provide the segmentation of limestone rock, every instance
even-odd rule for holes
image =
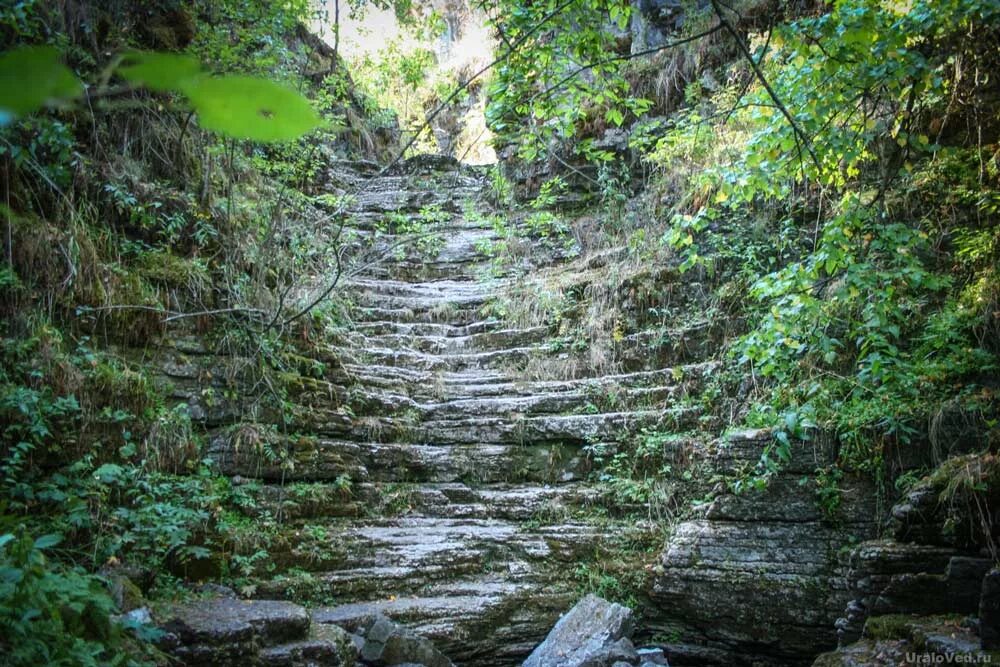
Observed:
[[[667,43],[669,35],[683,26],[684,11],[683,4],[680,0],[632,0],[631,26],[632,40],[631,51],[635,53],[660,46]]]
[[[828,464],[836,453],[823,441],[795,443],[787,467],[760,492],[750,491],[738,495],[723,493],[694,517],[679,524],[670,537],[653,580],[652,592],[659,616],[651,622],[680,633],[680,641],[665,647],[672,662],[717,665],[798,664],[837,642],[835,622],[851,598],[844,586],[839,550],[846,541],[874,534],[874,508],[865,481],[845,479],[839,521],[831,522],[816,505],[814,498],[799,482],[802,475]],[[716,444],[713,468],[737,470],[746,462],[755,462],[772,437],[765,431],[749,431],[732,435]]]
[[[522,667],[613,667],[619,663],[634,665],[638,663],[638,655],[629,639],[632,629],[632,613],[630,609],[589,594],[578,602],[567,614],[562,617],[542,643],[535,649],[524,663]]]
[[[345,655],[342,646],[332,642],[319,639],[307,639],[278,645],[261,650],[259,654],[259,660],[262,667],[351,667],[354,663],[353,655]]]
[[[991,658],[979,649],[979,644],[971,628],[957,616],[926,616],[892,615],[871,618],[865,626],[865,637],[858,641],[821,655],[814,661],[814,667],[900,667],[913,664],[988,664]],[[917,663],[906,657],[917,655]]]
[[[261,600],[250,601],[221,598],[196,601],[172,607],[166,615],[167,621],[161,625],[166,634],[163,641],[165,648],[187,665],[235,665],[258,655],[259,647],[305,638],[310,622],[308,614],[302,607],[288,602]]]
[[[452,662],[433,646],[430,641],[414,634],[383,616],[378,616],[365,634],[360,656],[363,663],[377,667],[384,667],[411,664],[419,664],[428,667],[452,667]]]

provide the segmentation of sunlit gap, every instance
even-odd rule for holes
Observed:
[[[389,120],[410,136],[422,126],[431,112],[460,85],[492,59],[496,43],[488,26],[486,15],[467,0],[437,0],[429,2],[413,2],[407,20],[401,22],[393,10],[366,5],[356,12],[346,0],[340,1],[339,42],[336,38],[335,0],[326,0],[324,17],[312,27],[330,46],[335,43],[358,89],[393,117]],[[443,153],[470,164],[493,164],[497,159],[485,121],[486,90],[489,73],[485,73],[435,118],[410,150],[415,153]]]

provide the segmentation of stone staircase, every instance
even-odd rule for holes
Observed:
[[[666,358],[648,358],[640,341],[617,372],[576,373],[569,379],[525,373],[526,364],[567,355],[548,346],[548,326],[517,327],[483,314],[485,305],[515,283],[514,277],[489,275],[489,258],[478,249],[496,234],[488,222],[465,214],[482,198],[483,180],[478,172],[446,161],[425,158],[405,163],[398,173],[378,178],[372,165],[335,164],[328,179],[333,195],[367,181],[352,207],[348,279],[339,292],[351,301],[351,324],[339,340],[307,355],[322,370],[294,378],[290,399],[295,405],[285,433],[272,436],[268,447],[284,453],[276,459],[246,435],[247,404],[227,390],[226,368],[236,361],[198,339],[178,339],[158,360],[177,400],[185,402],[211,435],[209,454],[238,484],[253,480],[259,511],[279,518],[281,538],[269,546],[269,571],[260,573],[254,597],[302,602],[303,578],[308,579],[313,623],[352,627],[380,612],[429,638],[458,665],[518,665],[581,594],[580,568],[619,559],[619,546],[654,528],[642,515],[629,515],[599,486],[594,451],[612,452],[644,429],[688,430],[698,424],[700,409],[683,400],[716,366],[681,351]],[[439,228],[442,239],[429,255],[409,248],[384,227],[385,215],[417,215],[428,207],[450,216]],[[705,350],[705,342],[692,338],[694,349]],[[559,263],[557,251],[542,262]],[[381,253],[392,258],[372,262]],[[267,425],[267,414],[254,420]]]

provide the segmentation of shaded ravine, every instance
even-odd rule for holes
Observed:
[[[337,343],[311,354],[325,365],[321,377],[302,378],[294,396],[293,436],[281,443],[292,463],[270,460],[240,432],[241,400],[203,402],[205,378],[222,378],[227,361],[196,340],[178,342],[160,358],[176,399],[186,401],[211,434],[210,455],[228,476],[264,481],[259,500],[282,516],[283,538],[269,549],[275,570],[256,584],[255,597],[302,600],[294,575],[307,572],[312,598],[335,604],[314,610],[314,622],[348,625],[354,620],[380,611],[431,639],[458,664],[508,665],[523,659],[581,594],[578,567],[609,557],[627,535],[650,528],[639,521],[600,509],[588,447],[612,448],[644,427],[691,425],[698,410],[673,404],[683,391],[711,369],[711,364],[690,363],[681,372],[668,368],[562,380],[525,378],[524,364],[556,355],[546,344],[546,327],[515,328],[482,314],[483,306],[512,283],[508,276],[484,278],[490,258],[478,249],[495,235],[490,223],[462,213],[482,197],[484,183],[479,172],[442,160],[414,160],[389,176],[365,174],[366,165],[336,164],[328,179],[332,193],[366,182],[353,204],[349,233],[355,258],[395,247],[398,238],[377,228],[387,214],[414,214],[428,206],[449,214],[440,231],[442,241],[430,256],[412,252],[368,265],[339,288],[353,303],[349,332]],[[612,386],[626,408],[604,411],[595,408],[594,396]],[[296,497],[287,486],[296,481],[314,482],[309,500]],[[322,526],[322,535],[305,536],[306,526]]]
[[[337,288],[337,298],[348,305],[351,322],[335,340],[304,346],[298,372],[286,373],[287,401],[283,417],[256,408],[232,369],[242,361],[198,337],[179,339],[159,350],[158,365],[173,394],[209,434],[209,455],[252,499],[250,517],[278,525],[266,546],[267,563],[255,569],[247,595],[308,605],[313,628],[360,628],[379,612],[428,637],[458,665],[518,665],[587,589],[623,596],[642,606],[638,639],[663,646],[677,665],[804,664],[836,643],[834,623],[848,601],[840,548],[873,534],[873,494],[861,480],[844,481],[852,490],[834,520],[820,512],[802,477],[836,459],[836,448],[799,442],[792,462],[763,492],[735,495],[717,480],[751,471],[772,439],[768,432],[718,434],[725,426],[696,397],[717,368],[726,322],[701,323],[705,289],[664,269],[649,274],[650,283],[689,326],[670,331],[670,342],[653,346],[641,332],[617,342],[613,369],[588,365],[586,353],[551,345],[549,326],[519,326],[488,316],[491,300],[563,274],[578,289],[587,290],[602,274],[588,270],[599,256],[571,263],[539,242],[531,280],[496,274],[483,248],[496,238],[492,224],[475,212],[486,191],[482,173],[442,158],[409,160],[387,176],[368,163],[334,163],[325,178],[330,195],[362,188],[352,205],[346,262],[349,278]],[[610,494],[599,467],[619,452],[632,456],[644,429],[667,438],[659,455],[673,466],[670,517]],[[385,221],[432,210],[441,240],[421,253],[412,235],[396,236]]]

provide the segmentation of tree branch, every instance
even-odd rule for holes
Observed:
[[[784,104],[780,99],[747,47],[742,38],[729,21],[724,16],[719,0],[711,0],[712,5],[720,24],[735,40],[741,53],[750,65],[755,75],[776,106],[791,126],[797,142],[800,142],[808,153],[817,170],[821,172],[821,165],[814,151],[809,138],[802,130]]]

